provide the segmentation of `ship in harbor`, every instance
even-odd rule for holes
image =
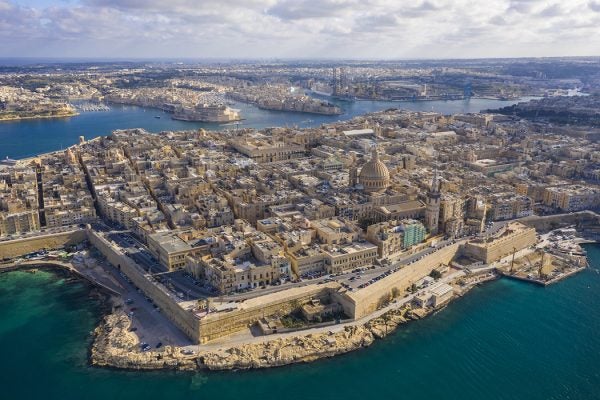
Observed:
[[[224,104],[215,104],[199,103],[194,106],[179,106],[174,109],[172,118],[176,120],[203,122],[209,122],[226,123],[241,120],[240,114],[240,110],[232,108]]]

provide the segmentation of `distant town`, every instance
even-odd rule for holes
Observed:
[[[81,64],[38,65],[0,68],[0,120],[13,120],[29,118],[64,117],[75,115],[78,111],[97,110],[114,103],[135,105],[159,109],[171,113],[173,118],[190,121],[229,123],[244,119],[244,115],[230,106],[232,100],[253,104],[263,109],[313,114],[340,115],[344,111],[330,100],[427,101],[477,98],[510,100],[528,96],[550,96],[567,94],[571,91],[587,91],[598,86],[597,68],[592,58],[575,58],[539,60],[523,63],[506,60],[372,62],[351,62],[341,65],[323,62],[308,62],[263,64],[251,62],[221,64],[135,63],[87,65]]]
[[[115,130],[111,135],[90,139],[82,135],[78,143],[62,150],[20,160],[4,160],[0,166],[0,269],[59,266],[94,283],[111,296],[112,311],[96,330],[91,359],[96,365],[138,369],[258,368],[310,361],[367,346],[401,324],[437,311],[476,285],[502,277],[548,286],[587,267],[586,252],[579,244],[600,239],[600,68],[590,75],[588,59],[566,59],[524,64],[490,60],[458,63],[307,65],[231,65],[226,73],[213,66],[101,66],[91,69],[4,72],[0,77],[0,118],[62,117],[112,103],[129,104],[168,111],[175,119],[228,123],[245,117],[231,106],[232,99],[274,111],[337,115],[344,111],[329,101],[404,100],[535,97],[504,108],[476,113],[448,115],[403,110],[400,106],[313,128],[275,127],[258,130],[236,126],[219,132],[201,129],[152,133],[139,129]]]

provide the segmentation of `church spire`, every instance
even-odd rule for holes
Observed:
[[[434,171],[433,179],[432,180],[431,191],[434,193],[438,193],[439,191],[439,186],[438,171],[437,166],[436,164]]]
[[[377,147],[378,146],[374,145],[372,147],[372,160],[374,161],[378,161],[378,154]]]

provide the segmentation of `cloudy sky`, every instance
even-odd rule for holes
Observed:
[[[600,0],[573,0],[551,1],[523,0],[94,0],[0,0],[0,57],[24,57],[215,58],[347,58],[360,59],[445,58],[600,55]]]

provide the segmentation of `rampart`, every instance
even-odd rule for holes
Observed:
[[[442,248],[410,265],[405,266],[396,272],[356,292],[350,292],[342,295],[336,294],[333,298],[342,305],[346,314],[356,319],[361,318],[377,310],[385,300],[389,300],[395,290],[402,294],[413,284],[429,274],[436,267],[443,264],[449,264],[452,259],[456,256],[460,248],[460,243],[455,243]]]
[[[282,316],[289,313],[303,303],[311,299],[327,300],[340,288],[339,284],[333,282],[322,285],[312,285],[303,287],[293,288],[247,300],[243,303],[240,303],[238,309],[227,312],[224,311],[204,316],[200,321],[200,327],[201,343],[205,343],[214,339],[231,334],[249,327],[263,317],[273,315],[278,315]]]
[[[531,216],[520,219],[519,221],[527,225],[535,228],[538,232],[543,233],[555,229],[574,225],[579,228],[584,230],[588,228],[600,227],[600,215],[591,211],[580,211],[580,212],[543,216]]]
[[[88,230],[88,238],[91,244],[97,248],[107,259],[112,265],[116,267],[131,279],[132,282],[157,304],[165,315],[194,342],[198,342],[199,338],[199,325],[198,320],[193,313],[182,308],[174,297],[166,289],[151,281],[151,277],[145,273],[145,271],[131,259],[122,253],[108,241],[97,233],[92,230]]]
[[[4,241],[0,242],[0,259],[7,258],[16,258],[32,252],[44,249],[52,250],[61,248],[65,246],[78,244],[87,238],[85,229],[78,229],[70,231],[52,234],[42,235]]]

